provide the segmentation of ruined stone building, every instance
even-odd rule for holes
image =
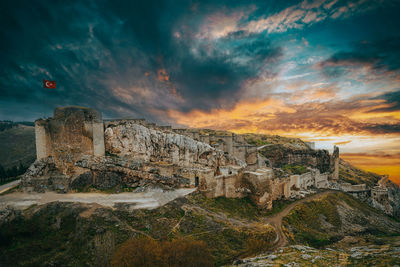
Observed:
[[[200,134],[200,130],[188,129],[174,129],[169,126],[158,126],[141,119],[103,121],[100,113],[93,109],[78,107],[62,107],[55,110],[53,118],[35,121],[37,160],[23,177],[22,184],[26,190],[40,191],[53,190],[62,192],[87,188],[91,186],[101,189],[116,187],[131,188],[152,185],[162,186],[166,188],[187,187],[196,187],[208,197],[241,197],[248,196],[261,206],[271,208],[274,200],[297,196],[301,190],[306,190],[312,187],[319,188],[328,188],[330,179],[337,179],[336,161],[323,154],[323,162],[329,162],[320,168],[310,168],[308,172],[301,175],[276,175],[274,168],[266,165],[267,159],[260,155],[256,146],[247,144],[242,136],[234,134]],[[320,165],[314,157],[315,167]],[[335,148],[336,158],[339,152]]]

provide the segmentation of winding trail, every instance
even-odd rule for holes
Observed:
[[[298,205],[318,198],[322,196],[328,195],[329,194],[336,193],[339,191],[330,190],[328,191],[321,192],[306,198],[296,201],[292,203],[286,207],[281,211],[280,212],[269,217],[265,217],[262,222],[268,224],[269,224],[275,228],[277,235],[276,239],[274,242],[273,250],[275,250],[283,246],[287,245],[288,242],[286,237],[282,229],[282,221],[284,217],[288,215],[290,211]]]

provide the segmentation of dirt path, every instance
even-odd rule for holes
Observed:
[[[17,180],[16,180],[6,184],[0,186],[0,194],[5,192],[19,185],[19,184],[21,180],[19,179]]]
[[[34,204],[40,205],[56,201],[65,202],[95,203],[102,206],[113,207],[117,204],[126,204],[132,209],[153,209],[162,206],[171,201],[177,198],[185,196],[197,189],[181,189],[166,191],[162,191],[155,189],[146,192],[138,193],[121,193],[117,194],[95,193],[75,193],[59,194],[54,192],[38,193],[28,193],[16,192],[0,196],[0,208],[7,206],[11,206],[18,209],[24,209]]]
[[[302,199],[292,203],[285,208],[281,211],[273,216],[267,217],[263,220],[263,223],[265,223],[269,224],[275,228],[277,235],[277,237],[275,241],[274,249],[277,249],[281,247],[286,245],[288,242],[286,237],[282,229],[282,219],[289,214],[289,212],[299,204],[313,200],[325,195],[331,194],[336,192],[338,191],[329,190],[331,191],[326,191],[318,193],[309,197]]]

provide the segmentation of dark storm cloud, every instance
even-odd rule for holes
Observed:
[[[337,77],[346,74],[349,66],[355,68],[364,66],[369,67],[372,74],[381,73],[393,73],[398,75],[400,68],[400,36],[392,36],[392,37],[374,41],[362,41],[353,45],[353,49],[350,51],[341,51],[334,54],[328,59],[317,64],[323,71],[323,73],[330,77]]]
[[[257,77],[267,64],[272,64],[280,55],[280,48],[273,45],[270,40],[253,35],[233,36],[220,40],[202,41],[194,36],[203,19],[215,9],[224,7],[227,12],[235,6],[225,7],[223,3],[152,0],[148,1],[43,1],[39,3],[32,1],[13,2],[3,1],[1,5],[1,14],[0,47],[2,58],[0,65],[0,111],[2,117],[12,118],[25,115],[38,110],[46,110],[47,115],[56,106],[71,104],[89,106],[105,111],[106,116],[138,116],[157,120],[154,110],[176,109],[185,111],[194,108],[205,110],[215,107],[229,107],[237,101],[236,94],[247,80]],[[56,80],[58,88],[51,91],[42,89],[41,79]],[[28,110],[18,110],[14,105],[26,106]],[[183,32],[181,37],[174,36],[175,31]],[[165,76],[159,80],[160,71]],[[13,112],[21,114],[8,114]],[[36,114],[29,119],[35,118]]]
[[[229,53],[225,53],[218,50],[213,51],[209,54],[207,46],[199,48],[200,58],[196,59],[191,53],[179,53],[174,60],[166,61],[167,69],[172,69],[171,79],[176,82],[177,87],[181,92],[185,99],[191,99],[191,101],[184,106],[187,111],[196,107],[200,109],[209,109],[222,106],[227,108],[237,100],[235,95],[243,85],[243,83],[258,76],[264,69],[267,65],[280,57],[281,53],[280,49],[272,46],[268,40],[252,39],[254,40],[246,40],[245,44],[239,45],[229,45]],[[182,51],[188,51],[189,47],[182,47]]]

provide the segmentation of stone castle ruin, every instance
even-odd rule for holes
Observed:
[[[108,189],[117,187],[133,189],[149,186],[160,186],[166,188],[195,187],[208,197],[220,197],[239,198],[248,196],[262,207],[271,208],[274,200],[291,198],[301,196],[305,190],[312,188],[330,188],[338,179],[339,151],[336,147],[332,155],[324,151],[310,149],[312,155],[323,155],[323,160],[312,158],[315,164],[307,172],[300,175],[289,175],[273,165],[274,159],[266,158],[259,153],[259,149],[268,149],[268,147],[258,147],[248,144],[243,136],[234,134],[204,134],[201,130],[189,129],[174,129],[169,126],[158,126],[141,119],[102,120],[101,113],[91,108],[73,107],[63,107],[55,109],[53,118],[36,120],[35,124],[37,159],[23,176],[22,183],[25,190],[41,192],[50,190],[62,192],[84,190],[88,188]],[[286,159],[292,161],[302,156],[292,155]]]

